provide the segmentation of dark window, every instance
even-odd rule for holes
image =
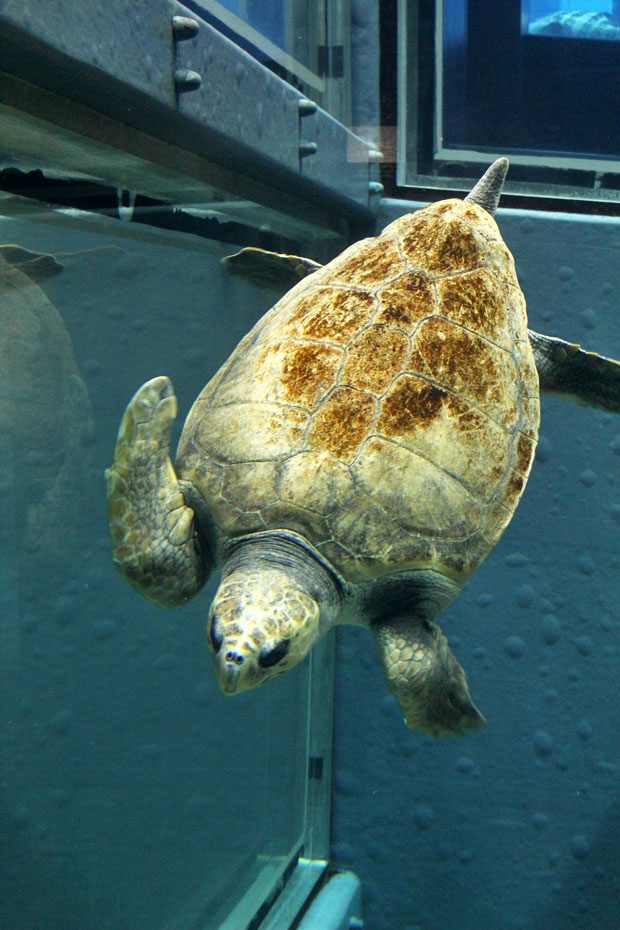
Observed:
[[[508,192],[620,201],[620,3],[602,0],[572,4],[558,0],[448,0],[420,3],[403,5],[400,24],[403,36],[399,59],[399,85],[407,100],[400,113],[399,183],[404,185],[465,187],[494,156],[507,155],[511,161]]]

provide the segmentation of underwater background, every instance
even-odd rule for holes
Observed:
[[[206,239],[6,198],[0,206],[0,245],[11,242],[57,263],[16,266],[32,281],[0,304],[2,378],[0,468],[0,923],[2,930],[209,930],[220,927],[257,860],[280,859],[304,829],[309,662],[255,692],[226,699],[217,689],[203,630],[214,579],[196,601],[181,611],[161,611],[130,590],[111,565],[102,470],[109,465],[122,410],[140,383],[166,373],[176,388],[179,410],[173,443],[196,394],[276,296],[227,275],[219,260],[235,247]],[[436,741],[408,731],[387,688],[368,631],[344,627],[337,630],[331,862],[361,878],[367,930],[605,930],[620,925],[620,752],[618,738],[620,651],[620,418],[544,397],[538,453],[523,500],[505,535],[440,622],[468,676],[473,699],[488,719],[486,728],[459,741]],[[515,258],[532,328],[620,358],[620,221],[613,218],[499,209],[496,220]],[[377,124],[377,10],[374,2],[353,3],[354,123]],[[335,254],[345,242],[310,242],[300,224],[295,246],[316,258]],[[377,230],[418,204],[385,200],[378,211]]]
[[[205,379],[271,301],[268,294],[226,277],[218,259],[226,247],[165,235],[165,248],[156,232],[122,236],[112,220],[49,222],[35,215],[1,220],[2,240],[55,256],[63,269],[40,285],[62,314],[93,412],[83,436],[78,475],[61,486],[52,539],[44,532],[24,540],[24,522],[30,511],[17,486],[25,468],[33,482],[45,462],[4,454],[2,679],[3,747],[3,928],[58,928],[163,926],[168,904],[199,887],[205,874],[246,855],[249,844],[263,840],[266,810],[255,807],[257,791],[267,804],[269,831],[293,834],[297,825],[277,823],[280,793],[291,790],[281,760],[297,750],[298,713],[291,698],[302,685],[304,666],[260,690],[231,699],[218,694],[203,633],[210,590],[181,612],[157,610],[131,591],[110,565],[101,471],[109,460],[120,413],[136,386],[156,372],[170,374],[185,412]],[[523,501],[502,540],[440,622],[467,671],[473,698],[488,719],[483,731],[458,741],[436,741],[407,731],[384,682],[369,634],[356,628],[338,629],[333,790],[333,862],[356,871],[363,883],[367,926],[393,930],[435,930],[452,923],[467,928],[610,927],[620,918],[619,845],[620,760],[617,741],[619,641],[620,423],[616,417],[545,397],[537,457]],[[533,328],[579,341],[601,352],[618,348],[620,222],[499,210],[498,223],[515,256]],[[256,737],[265,714],[276,721],[270,745]],[[382,226],[407,206],[389,201],[378,219]]]

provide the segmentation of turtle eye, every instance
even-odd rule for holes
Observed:
[[[215,654],[219,653],[223,640],[223,636],[218,627],[217,621],[213,617],[209,631],[209,640]]]
[[[277,664],[288,654],[290,646],[290,639],[280,640],[273,648],[266,650],[262,650],[259,655],[258,659],[258,663],[261,668],[267,668],[272,667]]]

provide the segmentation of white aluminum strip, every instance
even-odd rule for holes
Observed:
[[[283,930],[291,925],[294,920],[299,916],[300,911],[322,874],[327,864],[323,861],[300,859],[298,864],[288,882],[266,917],[261,923],[260,930]],[[238,925],[230,930],[241,930]],[[228,926],[219,930],[229,930]]]
[[[527,154],[516,152],[484,152],[473,150],[444,148],[440,146],[435,153],[435,158],[461,162],[473,162],[486,164],[490,163],[496,158],[506,154],[512,164],[529,165],[567,170],[576,169],[612,173],[620,172],[620,160],[592,157],[566,156],[555,154],[547,154],[543,151],[536,154]]]

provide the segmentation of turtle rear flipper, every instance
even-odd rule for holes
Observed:
[[[459,736],[476,729],[486,721],[471,699],[465,673],[448,646],[446,638],[436,624],[412,618],[376,623],[373,627],[375,642],[392,691],[398,699],[407,726],[433,736]]]
[[[319,263],[304,257],[274,252],[254,247],[245,247],[240,251],[222,259],[222,263],[233,274],[244,278],[257,287],[280,290],[284,294],[302,279],[322,267]]]
[[[13,265],[35,282],[39,283],[57,274],[63,270],[63,265],[51,254],[35,252],[19,245],[13,244],[2,244],[0,248],[0,256]]]
[[[171,383],[167,377],[158,377],[144,384],[129,403],[122,420],[116,445],[113,464],[106,472],[108,518],[114,561],[121,574],[142,594],[161,606],[175,606],[183,604],[197,593],[206,581],[211,569],[210,553],[205,552],[206,545],[198,533],[193,510],[186,505],[168,454],[171,428],[176,412],[176,400]]]
[[[578,344],[570,343],[558,338],[550,337],[529,330],[528,332],[538,372],[541,392],[561,395],[580,405],[593,407],[614,412],[620,412],[620,362],[582,349]]]

